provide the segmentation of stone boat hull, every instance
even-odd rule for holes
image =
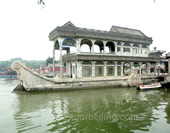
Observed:
[[[75,89],[94,88],[102,88],[106,87],[123,86],[136,86],[136,83],[140,84],[143,82],[138,74],[134,73],[129,76],[125,76],[107,77],[96,77],[76,79],[66,78],[49,78],[42,75],[26,67],[25,65],[18,61],[15,61],[11,66],[12,69],[17,72],[17,76],[20,81],[20,84],[13,90],[17,90],[36,91],[42,91],[61,90],[71,90]],[[142,79],[148,82],[154,78],[152,76],[151,78],[146,77]]]

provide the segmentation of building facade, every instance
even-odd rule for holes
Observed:
[[[63,63],[67,63],[66,64],[66,76],[70,78],[99,77],[124,76],[128,76],[135,71],[140,75],[154,75],[159,74],[164,72],[165,66],[163,62],[161,62],[161,56],[152,56],[150,53],[150,46],[152,43],[152,38],[147,36],[139,30],[121,27],[115,26],[111,27],[110,31],[104,31],[77,27],[70,22],[68,22],[62,26],[59,26],[49,33],[49,40],[54,42],[53,51],[53,62],[55,62],[55,52],[60,52],[60,70],[62,70]],[[63,62],[63,51],[66,55]],[[63,77],[63,71],[60,71],[60,76]],[[55,67],[55,63],[53,63],[53,67]]]

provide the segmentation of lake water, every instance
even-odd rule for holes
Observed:
[[[13,88],[17,85],[19,81],[15,80],[10,80],[0,79],[0,133],[48,133],[52,132],[59,133],[78,133],[76,132],[85,133],[101,133],[99,132],[108,133],[154,133],[170,133],[170,90],[138,91],[134,88],[109,88],[97,89],[81,90],[67,91],[45,92],[34,92],[29,93],[25,92],[12,92]]]

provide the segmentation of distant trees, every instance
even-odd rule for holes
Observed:
[[[53,62],[53,58],[52,57],[48,57],[46,60],[46,67],[48,64],[52,64]]]
[[[48,66],[48,64],[53,64],[53,57],[49,57],[45,60],[39,60],[41,61],[33,60],[24,60],[21,58],[14,58],[10,60],[4,61],[0,61],[0,71],[2,71],[6,68],[10,67],[11,64],[16,61],[19,61],[23,63],[28,67],[33,67],[31,68],[39,69],[41,65],[42,66]],[[56,64],[60,62],[60,60],[58,60],[54,62],[56,63]]]
[[[32,67],[38,69],[39,69],[41,65],[45,65],[46,61],[42,60],[43,61],[29,60],[31,61],[20,59],[22,58],[13,58],[13,59],[5,61],[0,61],[0,71],[1,71],[5,70],[3,69],[6,68],[10,67],[11,64],[16,61],[20,61],[26,65],[28,67]]]
[[[53,64],[53,57],[48,57],[46,60],[46,66],[48,66],[48,64]],[[59,63],[59,60],[56,61],[55,59],[55,63]]]

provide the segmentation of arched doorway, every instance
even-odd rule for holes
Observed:
[[[107,53],[115,53],[115,44],[112,42],[108,42],[107,41],[106,46],[108,49],[109,50],[105,52]]]
[[[92,48],[92,42],[91,41],[87,39],[83,39],[82,41],[81,39],[80,48],[81,53],[82,52],[86,51],[87,52],[91,52]],[[83,47],[82,48],[82,46],[83,46]],[[85,46],[86,46],[86,47],[85,48]],[[88,46],[88,47],[87,48],[87,46]]]
[[[94,48],[94,52],[97,53],[104,53],[104,45],[102,41],[98,40],[97,41],[96,40],[94,44],[98,46],[97,49],[96,51],[96,48]]]

